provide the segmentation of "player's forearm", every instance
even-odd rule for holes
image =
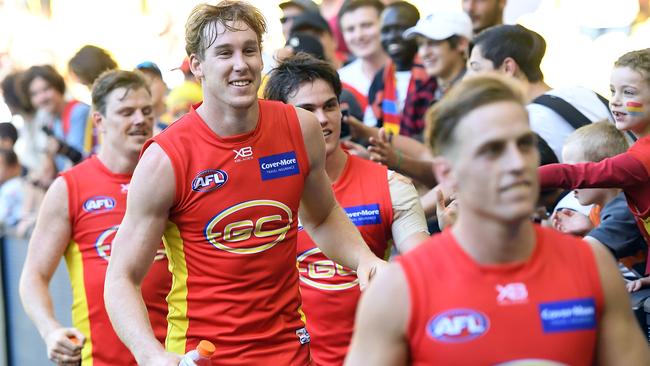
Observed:
[[[48,286],[49,281],[43,279],[36,274],[30,274],[24,273],[20,280],[19,291],[24,310],[36,327],[43,340],[51,331],[63,327],[55,318],[53,306]]]
[[[147,360],[151,359],[165,351],[154,335],[148,317],[146,307],[143,301],[140,287],[126,277],[122,277],[114,275],[110,275],[110,267],[107,275],[104,292],[104,298],[106,309],[114,329],[122,341],[129,349],[133,354],[139,364],[147,364]]]
[[[317,244],[320,250],[329,258],[340,265],[356,270],[360,261],[369,257],[375,257],[363,240],[360,234],[356,228],[350,221],[340,206],[336,205],[330,212],[323,222],[316,226],[309,228],[305,226],[309,234]]]

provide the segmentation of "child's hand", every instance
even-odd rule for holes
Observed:
[[[551,219],[552,225],[555,229],[568,234],[583,236],[587,234],[593,227],[593,225],[587,216],[573,210],[565,209],[561,209],[554,214],[552,220]]]
[[[643,277],[643,278],[628,282],[626,285],[626,289],[631,293],[631,292],[635,292],[641,289],[642,287],[650,285],[650,277]]]

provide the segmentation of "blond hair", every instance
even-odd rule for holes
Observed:
[[[618,155],[625,152],[629,147],[628,143],[622,133],[612,123],[607,120],[603,120],[579,128],[569,135],[565,141],[564,146],[572,144],[578,144],[581,153],[584,160],[592,162],[598,162],[607,158]]]
[[[216,5],[212,5],[204,3],[197,5],[191,12],[186,23],[185,30],[186,51],[188,56],[194,53],[199,59],[203,59],[205,50],[213,44],[218,36],[217,29],[217,24],[220,24],[230,31],[240,31],[245,29],[234,28],[233,23],[239,21],[245,23],[257,36],[260,47],[261,49],[262,37],[266,30],[266,22],[261,12],[255,7],[243,1],[223,0]]]

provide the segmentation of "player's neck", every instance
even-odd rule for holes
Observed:
[[[97,157],[106,168],[113,173],[118,174],[132,174],[138,162],[138,153],[126,154],[122,152],[113,151],[103,144],[97,155]]]
[[[257,125],[259,114],[259,104],[257,101],[248,108],[236,108],[215,103],[204,102],[196,111],[206,124],[218,135],[224,137],[232,136],[246,133],[252,131]]]
[[[341,147],[339,147],[331,153],[326,159],[326,172],[329,178],[332,183],[336,182],[340,177],[344,170],[348,158],[347,156]]]
[[[464,251],[477,262],[484,265],[495,264],[501,264],[524,261],[529,258],[535,247],[535,233],[532,221],[525,219],[519,222],[506,224],[494,220],[481,217],[466,212],[459,215],[457,223],[453,226],[452,231],[456,240]]]

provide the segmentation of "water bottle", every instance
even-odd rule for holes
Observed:
[[[210,360],[211,356],[215,353],[216,348],[212,342],[205,340],[201,340],[197,346],[195,350],[192,350],[186,353],[179,364],[179,366],[211,366],[212,364]]]

